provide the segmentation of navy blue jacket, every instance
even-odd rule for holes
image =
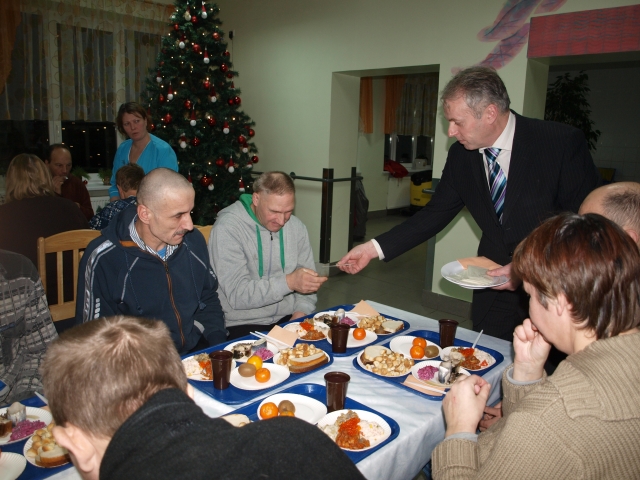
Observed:
[[[179,352],[185,353],[196,346],[201,334],[193,321],[198,321],[204,328],[203,335],[211,346],[226,341],[224,316],[217,294],[218,281],[211,267],[204,237],[196,230],[185,235],[178,249],[165,261],[139,248],[132,240],[129,233],[129,226],[137,212],[137,208],[127,208],[114,218],[100,236],[89,244],[80,263],[76,312],[76,323],[80,324],[97,318],[116,315],[129,315],[161,320],[169,327],[174,342]]]

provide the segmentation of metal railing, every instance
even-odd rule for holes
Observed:
[[[339,178],[333,178],[333,168],[324,168],[322,178],[307,177],[299,176],[293,172],[289,173],[292,179],[318,182],[322,182],[321,221],[319,263],[330,263],[331,238],[333,195],[333,183],[351,181],[350,192],[349,221],[348,232],[348,250],[351,250],[353,246],[353,221],[355,210],[356,181],[360,180],[364,177],[356,175],[356,167],[351,167],[351,177]]]

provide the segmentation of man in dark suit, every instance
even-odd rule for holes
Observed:
[[[477,254],[484,256],[504,266],[489,272],[491,276],[507,275],[509,282],[497,288],[474,290],[472,309],[474,330],[511,341],[514,329],[528,314],[528,298],[520,286],[520,281],[510,275],[511,256],[517,244],[544,220],[558,212],[568,210],[576,212],[587,194],[601,183],[599,174],[593,163],[583,133],[571,126],[522,117],[509,110],[510,100],[503,82],[493,69],[485,67],[470,67],[454,76],[442,92],[443,109],[449,124],[448,135],[459,140],[451,146],[441,179],[431,200],[421,211],[402,224],[366,243],[353,248],[339,263],[352,265],[341,268],[348,273],[358,273],[375,257],[389,261],[434,236],[453,220],[463,207],[467,207],[483,233]]]

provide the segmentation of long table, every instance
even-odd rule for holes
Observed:
[[[394,419],[400,425],[400,433],[397,438],[358,463],[357,466],[366,478],[372,480],[411,480],[429,460],[433,449],[444,437],[445,425],[441,407],[441,401],[430,400],[377,379],[356,370],[352,364],[354,356],[347,357],[334,357],[334,363],[328,368],[313,373],[294,383],[314,383],[324,385],[324,374],[328,371],[343,371],[351,376],[347,396]],[[484,378],[492,385],[489,403],[493,405],[501,396],[500,379],[503,371],[513,360],[512,343],[484,335],[478,344],[498,351],[504,355],[504,361],[485,374]],[[438,324],[436,320],[367,300],[370,305],[381,313],[408,321],[412,327],[404,333],[410,334],[414,330],[425,330],[438,331]],[[195,401],[208,416],[215,417],[226,414],[243,406],[245,404],[230,406],[219,402],[196,389],[195,394]],[[472,342],[476,339],[477,333],[466,329],[457,328],[456,338]],[[73,467],[50,478],[61,479],[76,479],[80,478]],[[263,398],[287,387],[272,390],[257,398]]]

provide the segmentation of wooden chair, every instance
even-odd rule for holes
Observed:
[[[100,231],[87,229],[81,229],[64,232],[44,238],[40,237],[37,244],[38,269],[45,292],[47,288],[46,253],[56,253],[57,273],[56,277],[57,291],[57,304],[48,304],[53,321],[63,320],[75,316],[79,262],[89,242],[100,235]],[[73,300],[65,302],[64,297],[63,266],[63,253],[67,251],[71,251],[73,259]]]
[[[208,225],[206,226],[196,226],[197,229],[201,232],[204,237],[208,245],[208,242],[211,230],[213,225]]]

